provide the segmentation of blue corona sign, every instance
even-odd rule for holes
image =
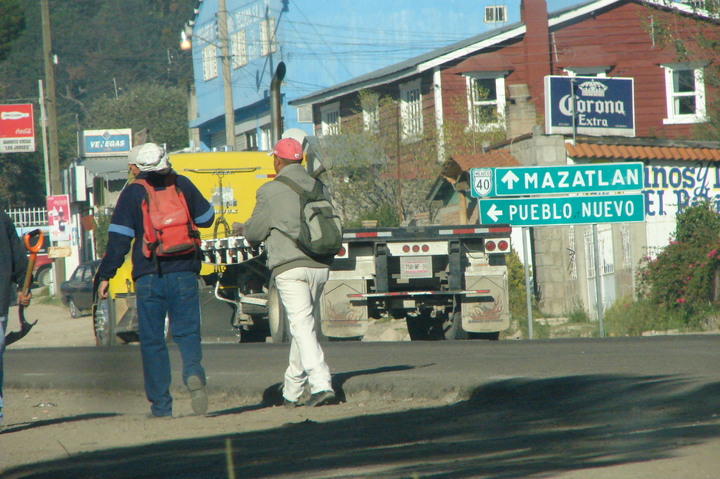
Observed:
[[[545,98],[546,134],[581,134],[599,136],[608,135],[635,136],[634,101],[634,80],[629,78],[571,77],[567,76],[545,76]]]

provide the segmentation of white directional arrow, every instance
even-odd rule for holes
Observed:
[[[507,185],[508,190],[512,190],[515,182],[519,181],[519,177],[511,170],[510,170],[503,176],[504,177],[500,180]]]
[[[488,208],[487,215],[491,218],[492,218],[494,222],[497,222],[499,218],[503,213],[501,209],[497,208],[495,204],[493,203],[489,209]]]

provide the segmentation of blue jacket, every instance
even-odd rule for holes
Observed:
[[[16,294],[12,284],[17,284],[19,290],[23,285],[26,271],[28,266],[27,251],[18,235],[13,222],[4,210],[0,209],[0,316],[7,316],[10,304],[12,303],[11,295]]]
[[[192,253],[170,257],[146,258],[141,250],[144,232],[141,205],[146,193],[142,185],[131,183],[120,193],[108,230],[108,239],[106,251],[96,275],[102,279],[112,278],[123,263],[134,239],[132,248],[133,280],[145,275],[159,273],[167,273],[189,271],[199,273],[201,265],[199,256]],[[210,227],[214,220],[214,208],[202,195],[192,182],[186,177],[177,175],[176,186],[183,192],[191,216],[198,227]],[[145,179],[152,185],[162,185],[162,176],[153,172],[141,172],[136,178]]]

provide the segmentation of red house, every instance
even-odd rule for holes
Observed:
[[[498,166],[499,157],[505,166],[532,166],[641,161],[645,164],[644,223],[600,225],[598,258],[586,225],[534,228],[532,249],[536,284],[543,309],[558,316],[579,307],[596,311],[598,281],[604,307],[634,290],[634,274],[639,259],[665,246],[674,228],[674,215],[699,195],[720,202],[720,184],[708,183],[717,174],[720,143],[708,141],[708,114],[718,93],[709,79],[717,79],[718,50],[703,48],[703,42],[720,40],[720,22],[717,15],[687,5],[659,0],[594,0],[548,14],[545,0],[524,0],[521,5],[521,21],[354,79],[290,102],[294,107],[312,105],[316,135],[321,136],[338,135],[360,123],[366,130],[396,131],[398,148],[387,155],[399,157],[401,165],[410,165],[420,152],[430,150],[444,168],[429,198],[443,202],[434,221],[478,221],[478,203],[470,194],[468,170],[474,167]],[[631,79],[631,127],[625,131],[575,128],[572,133],[559,131],[546,114],[554,100],[546,87],[549,77],[574,77],[596,88],[606,79]],[[389,97],[384,109],[371,99]],[[599,261],[602,278],[596,281],[594,264]],[[688,182],[677,182],[673,178],[687,178]]]

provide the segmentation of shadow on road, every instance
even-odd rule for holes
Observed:
[[[8,434],[32,429],[52,425],[103,418],[111,417],[121,415],[118,413],[94,413],[90,414],[85,414],[67,417],[43,420],[40,420],[30,423],[11,424],[2,429],[2,434]]]
[[[167,442],[79,455],[66,459],[19,467],[5,472],[6,477],[102,478],[151,477],[195,478],[227,477],[225,449],[227,439],[232,447],[236,477],[251,478],[274,477],[410,477],[483,478],[541,477],[567,471],[645,461],[668,457],[674,449],[720,437],[720,426],[716,416],[720,409],[720,382],[693,388],[687,380],[666,376],[651,377],[592,375],[535,380],[516,379],[491,383],[477,388],[470,399],[449,406],[318,423],[307,421],[267,431]]]

